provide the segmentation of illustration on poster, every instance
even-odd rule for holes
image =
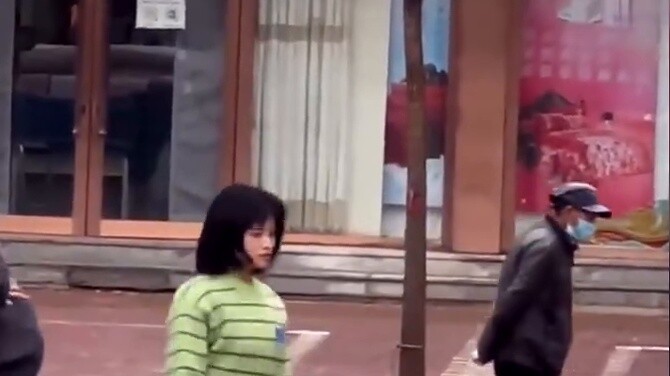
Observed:
[[[596,186],[604,203],[613,209],[614,219],[599,221],[597,237],[592,242],[609,245],[668,249],[668,0],[611,0],[605,1],[583,0],[545,0],[528,3],[523,22],[523,55],[518,132],[517,205],[517,231],[521,232],[545,210],[544,203],[551,187],[559,183],[572,180],[586,181]]]

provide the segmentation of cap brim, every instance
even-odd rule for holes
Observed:
[[[590,213],[602,218],[610,218],[612,217],[612,213],[610,209],[603,205],[599,204],[597,204],[588,206],[582,208],[583,211]]]

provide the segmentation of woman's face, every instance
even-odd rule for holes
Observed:
[[[272,262],[272,253],[276,243],[275,230],[275,223],[273,219],[269,219],[263,224],[255,225],[244,233],[244,247],[251,260],[252,266],[255,269],[263,271],[270,267]]]

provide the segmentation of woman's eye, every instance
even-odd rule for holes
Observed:
[[[260,231],[251,230],[248,234],[253,237],[257,238],[262,236],[262,231]]]

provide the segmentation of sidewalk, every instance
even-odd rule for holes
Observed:
[[[42,374],[52,376],[91,375],[105,376],[130,375],[162,375],[165,330],[163,325],[171,298],[170,294],[104,293],[73,290],[65,291],[35,290],[30,292],[37,308],[47,345],[45,366]],[[290,299],[286,301],[289,320],[288,350],[292,355],[295,376],[374,376],[397,375],[398,344],[401,324],[401,307],[395,304],[363,304],[295,301]],[[622,314],[602,314],[584,313],[577,310],[574,316],[573,346],[563,376],[647,376],[668,374],[668,351],[644,351],[651,347],[667,349],[668,320],[665,315],[641,316]],[[486,368],[476,367],[468,360],[478,333],[490,311],[490,305],[462,304],[429,304],[426,308],[426,367],[428,376],[493,376]]]
[[[193,262],[193,248],[185,244],[168,246],[158,244],[144,247],[81,242],[74,244],[17,240],[0,242],[0,248],[15,277],[23,284],[161,291],[175,288],[191,274]],[[402,297],[403,254],[401,250],[321,246],[298,246],[286,245],[268,281],[281,293],[290,295],[368,299],[396,299]],[[669,278],[667,262],[658,261],[630,260],[579,259],[574,269],[575,304],[668,309]],[[475,302],[485,302],[493,299],[501,263],[503,256],[468,255],[428,252],[428,298],[432,300],[449,300]]]

